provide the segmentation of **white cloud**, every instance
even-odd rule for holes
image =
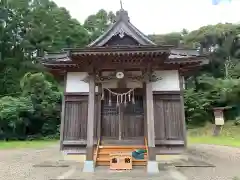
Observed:
[[[223,3],[217,6],[212,5],[212,0],[123,0],[123,8],[128,11],[130,18],[131,22],[139,29],[146,34],[153,34],[166,33],[176,31],[180,31],[184,28],[189,30],[193,30],[198,28],[204,25],[213,24],[229,22],[235,23],[240,21],[239,16],[240,0],[234,0],[230,3]],[[95,13],[100,9],[104,9],[108,11],[112,11],[115,12],[120,9],[120,0],[54,0],[58,5],[64,7],[69,10],[72,16],[77,19],[82,23],[84,22],[88,15]]]

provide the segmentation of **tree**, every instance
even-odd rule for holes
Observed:
[[[1,129],[4,134],[5,138],[10,138],[10,136],[14,137],[17,134],[21,136],[25,135],[26,133],[26,127],[30,124],[30,120],[26,117],[34,111],[31,100],[27,97],[20,97],[16,98],[8,96],[7,96],[0,98],[0,125]]]
[[[60,123],[60,106],[62,94],[59,91],[53,84],[46,80],[45,74],[41,73],[27,73],[23,78],[21,81],[22,95],[24,97],[28,97],[30,98],[33,105],[34,111],[34,112],[31,117],[31,120],[39,126],[36,127],[34,123],[30,128],[32,128],[34,133],[35,131],[36,133],[36,129],[41,130],[42,128],[42,131],[40,131],[46,135],[49,134],[56,132],[57,127]]]
[[[70,47],[84,47],[89,41],[89,36],[87,30],[76,20],[71,18],[68,11],[63,8],[59,8],[54,2],[47,0],[20,0],[16,1],[6,0],[2,1],[1,10],[5,12],[2,18],[5,22],[5,26],[0,26],[1,30],[0,37],[1,60],[0,65],[0,85],[1,83],[0,95],[18,92],[20,91],[19,83],[18,83],[23,75],[28,72],[34,72],[43,71],[42,66],[38,64],[36,57],[41,56],[46,52],[59,51],[63,48]]]
[[[114,13],[110,11],[111,12],[106,12],[105,10],[101,9],[95,14],[91,14],[93,15],[88,16],[84,23],[84,26],[88,31],[91,38],[89,39],[92,41],[94,40],[106,31],[110,24],[111,25],[115,21],[116,17]]]
[[[179,46],[181,41],[183,38],[181,33],[177,32],[175,32],[171,33],[162,35],[149,35],[149,38],[155,42],[156,44],[167,45],[174,45],[172,46],[177,47]]]

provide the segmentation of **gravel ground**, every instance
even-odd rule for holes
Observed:
[[[56,162],[61,162],[62,156],[58,149],[58,146],[54,146],[43,149],[38,149],[4,150],[0,150],[0,179],[9,180],[42,180],[59,179],[59,177],[77,178],[82,180],[91,179],[97,179],[101,180],[112,179],[133,179],[169,180],[176,179],[169,176],[170,171],[163,171],[157,176],[147,176],[142,173],[138,172],[127,173],[113,174],[97,172],[93,175],[81,173],[81,165],[68,162],[66,164],[70,167],[34,167],[34,165],[44,164],[47,165],[56,165]],[[189,147],[188,153],[189,157],[201,160],[207,162],[216,166],[217,167],[193,167],[179,168],[177,169],[190,179],[188,180],[237,180],[238,176],[240,180],[240,149],[222,146],[208,145],[198,145]]]
[[[209,163],[214,165],[216,167],[196,167],[178,168],[183,174],[189,178],[189,180],[240,180],[240,148],[234,148],[225,146],[207,145],[197,145],[189,147],[188,151],[188,155],[192,158],[194,158],[205,161]]]
[[[54,162],[60,159],[61,159],[61,155],[58,150],[58,146],[53,146],[55,147],[51,147],[44,149],[40,149],[36,150],[32,149],[8,150],[0,150],[0,179],[5,180],[47,180],[51,178],[55,178],[69,169],[71,167],[34,167],[34,165],[41,163],[45,161],[54,161]]]
[[[99,167],[94,174],[84,173],[81,172],[82,168],[82,164],[78,163],[62,161],[62,156],[59,151],[58,146],[54,146],[43,149],[29,149],[7,150],[0,150],[0,179],[7,180],[51,180],[66,179],[89,180],[105,180],[109,179],[116,180],[130,180],[134,179],[145,180],[177,180],[172,176],[178,177],[179,175],[175,170],[171,171],[163,170],[157,175],[152,176],[148,175],[142,170],[134,169],[134,172],[124,172],[118,173],[106,171]],[[65,165],[69,165],[69,167],[34,167],[41,165],[57,165],[57,162],[61,162],[59,164]]]
[[[160,170],[159,174],[155,174],[151,175],[144,172],[146,171],[144,167],[138,167],[132,168],[134,169],[129,172],[124,170],[119,172],[114,171],[110,171],[108,167],[97,167],[95,171],[95,173],[91,174],[87,173],[83,173],[78,167],[75,172],[71,174],[68,178],[72,180],[72,179],[81,180],[187,180],[183,178],[182,179],[181,173],[179,176],[179,173],[174,170]]]

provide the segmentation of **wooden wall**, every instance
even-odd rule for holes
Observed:
[[[154,109],[155,131],[155,145],[157,150],[157,154],[160,154],[179,153],[179,151],[183,150],[185,145],[184,140],[184,133],[185,129],[182,116],[182,106],[180,96],[181,98],[180,92],[154,92],[153,98],[154,102]]]
[[[184,121],[182,111],[181,93],[179,91],[175,92],[153,92],[154,109],[155,131],[155,138],[156,154],[178,154],[182,152],[186,144],[184,141],[185,139],[185,129],[183,121]],[[65,104],[64,111],[63,132],[62,130],[61,150],[71,151],[78,153],[86,153],[87,133],[87,125],[88,103],[88,94],[66,94],[64,102]],[[100,101],[99,97],[96,97],[95,108],[96,111],[94,125],[94,142],[96,145],[98,134],[98,128],[100,128],[99,118],[101,117],[99,113]],[[122,124],[123,129],[129,129],[129,124]],[[123,130],[123,135],[130,136],[130,134],[127,135],[125,131]],[[143,135],[143,124],[140,128]],[[102,134],[104,134],[104,130],[102,130]],[[136,120],[139,118],[135,118]]]
[[[64,99],[66,100],[62,103],[65,103],[64,113],[63,130],[62,135],[61,150],[72,150],[72,151],[76,150],[76,151],[84,147],[85,148],[86,147],[87,139],[87,130],[88,108],[88,95],[74,94],[66,94]],[[94,129],[93,127],[94,132],[94,136],[95,142],[97,139],[97,116],[95,116]],[[95,109],[97,114],[98,106],[98,98],[96,98]]]

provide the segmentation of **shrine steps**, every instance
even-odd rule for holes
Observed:
[[[146,146],[142,145],[121,146],[117,145],[119,146],[100,145],[98,149],[98,151],[96,155],[95,153],[96,162],[96,166],[110,166],[110,155],[111,153],[126,152],[132,153],[134,151],[138,149],[146,149]],[[146,166],[147,162],[147,155],[145,152],[145,156],[144,159],[138,160],[140,159],[134,159],[133,157],[132,162],[133,166]]]

